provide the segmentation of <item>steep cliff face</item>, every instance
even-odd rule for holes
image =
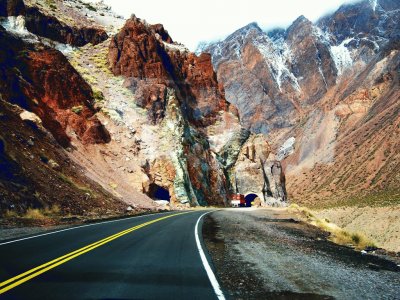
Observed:
[[[157,122],[163,115],[162,95],[167,91],[162,86],[173,88],[177,91],[179,100],[188,118],[193,124],[206,126],[214,122],[218,111],[227,111],[229,106],[224,97],[223,89],[219,86],[211,62],[211,57],[207,53],[197,56],[181,46],[167,42],[172,40],[165,31],[156,26],[149,26],[136,17],[132,17],[118,34],[114,36],[111,43],[108,58],[114,75],[121,75],[130,78],[129,86],[134,90],[140,89],[140,94],[137,98],[138,104],[149,109],[149,113],[154,116],[153,121]],[[154,83],[159,87],[154,89]]]
[[[254,22],[237,31],[223,41],[203,46],[198,50],[211,53],[213,63],[217,70],[218,78],[225,88],[228,101],[237,105],[242,124],[253,132],[267,134],[277,158],[282,160],[288,179],[288,191],[295,199],[315,204],[342,201],[350,198],[382,193],[390,194],[389,199],[393,198],[400,186],[399,178],[393,175],[393,166],[398,165],[398,154],[390,145],[397,144],[398,132],[392,126],[398,122],[398,108],[399,84],[395,70],[399,63],[399,2],[391,0],[359,2],[343,5],[334,13],[322,18],[314,24],[301,16],[288,28],[263,32]],[[382,149],[389,160],[379,161],[378,149]],[[381,143],[375,139],[382,136]]]
[[[315,110],[309,117],[305,124],[291,133],[298,138],[296,142],[296,151],[284,160],[288,175],[288,188],[292,196],[313,205],[339,205],[362,203],[388,205],[397,201],[400,184],[400,179],[396,171],[400,164],[399,149],[400,96],[399,89],[398,69],[400,65],[400,56],[399,50],[392,50],[389,55],[376,57],[367,66],[366,70],[359,74],[354,81],[346,88],[338,87],[329,98],[322,99],[331,107],[325,111]]]
[[[270,160],[271,148],[263,135],[251,135],[243,145],[240,151],[236,162],[230,172],[231,185],[239,192],[246,196],[252,194],[257,195],[258,198],[261,199],[263,204],[271,206],[281,206],[285,204],[287,200],[285,178],[281,165],[279,161]]]

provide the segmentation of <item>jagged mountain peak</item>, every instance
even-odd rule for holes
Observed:
[[[248,24],[239,29],[232,34],[233,35],[238,34],[245,33],[251,30],[255,30],[259,32],[262,32],[262,30],[259,26],[257,22],[252,22]]]
[[[295,26],[294,27],[299,25],[303,23],[311,23],[311,21],[303,15],[301,15],[294,21],[293,22],[291,26]]]

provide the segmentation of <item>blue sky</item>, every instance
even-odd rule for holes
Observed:
[[[144,19],[151,24],[162,23],[169,32],[173,39],[186,45],[190,50],[194,50],[200,41],[208,41],[221,39],[241,27],[255,21],[264,29],[269,29],[277,26],[286,27],[299,16],[303,15],[313,21],[317,20],[320,16],[333,11],[346,2],[355,2],[347,0],[243,0],[222,1],[218,0],[199,0],[195,1],[173,0],[164,1],[160,0],[104,0],[108,5],[112,6],[113,10],[127,18],[133,13],[138,17]]]

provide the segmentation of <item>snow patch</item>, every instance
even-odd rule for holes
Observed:
[[[163,43],[165,47],[165,48],[169,49],[173,51],[188,52],[189,52],[188,47],[187,49],[184,45],[176,44],[171,44],[164,41],[163,42]]]
[[[276,159],[280,161],[292,154],[294,151],[295,137],[291,137],[285,141],[278,150],[276,157],[278,158]]]
[[[292,54],[289,47],[283,39],[279,39],[273,42],[268,38],[261,38],[254,41],[254,44],[260,52],[264,57],[269,65],[271,69],[272,73],[280,91],[282,91],[281,87],[283,82],[285,79],[289,81],[295,90],[297,90],[300,94],[301,89],[297,79],[294,74],[290,71],[286,65],[286,63],[292,61]]]
[[[0,21],[0,24],[8,31],[18,35],[25,36],[30,34],[25,25],[25,20],[24,16],[10,16]]]
[[[370,3],[373,10],[375,12],[377,5],[377,0],[370,0]]]
[[[56,43],[55,42],[54,48],[61,52],[65,55],[67,55],[73,52],[75,48],[68,44]]]
[[[347,46],[353,39],[354,38],[350,38],[345,40],[339,45],[335,46],[331,46],[331,53],[335,64],[338,71],[338,75],[341,75],[346,69],[351,67],[353,63],[350,52],[347,47]]]

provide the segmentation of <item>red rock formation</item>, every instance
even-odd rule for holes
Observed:
[[[129,78],[130,85],[135,91],[140,85],[141,94],[136,97],[139,105],[150,109],[150,116],[159,116],[151,119],[155,123],[162,114],[155,112],[154,108],[159,110],[161,102],[166,100],[160,96],[159,87],[154,92],[154,84],[160,84],[177,90],[179,99],[185,112],[192,123],[203,126],[214,122],[217,112],[221,110],[228,110],[229,106],[225,99],[223,88],[218,83],[211,62],[211,55],[205,54],[198,56],[187,51],[178,50],[179,46],[175,44],[169,44],[173,41],[161,25],[147,25],[136,17],[132,17],[112,40],[110,44],[108,59],[112,70],[115,75],[123,75]],[[144,79],[147,83],[139,82]]]
[[[167,32],[162,24],[153,24],[155,25],[150,25],[150,26],[155,33],[159,34],[162,40],[168,43],[173,43],[173,41],[168,32],[168,30]]]
[[[0,43],[4,46],[0,48],[1,57],[0,62],[0,92],[5,100],[18,105],[36,113],[42,120],[44,125],[61,145],[68,146],[71,138],[65,133],[69,126],[84,143],[102,143],[110,141],[110,136],[106,130],[94,116],[95,112],[93,105],[94,100],[92,91],[90,87],[70,64],[61,52],[41,45],[33,46],[26,44],[21,40],[10,35],[4,30],[0,28]]]

